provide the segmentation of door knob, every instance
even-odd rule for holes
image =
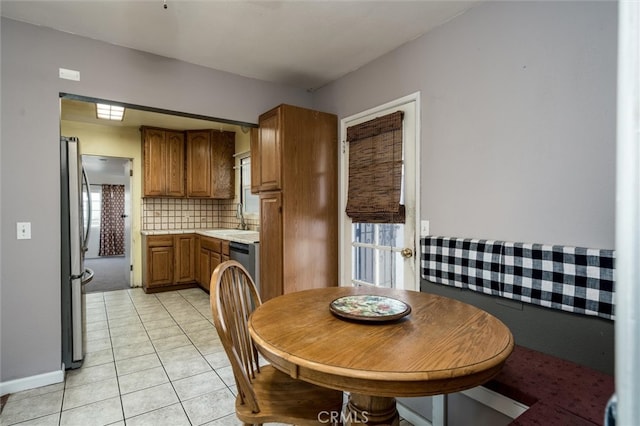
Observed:
[[[407,258],[411,258],[413,255],[413,250],[410,248],[403,248],[400,253],[402,257]]]

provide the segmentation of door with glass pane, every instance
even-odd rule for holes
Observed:
[[[419,257],[417,253],[419,242],[416,231],[417,182],[419,178],[417,173],[418,151],[417,138],[419,134],[418,117],[419,94],[415,94],[342,120],[341,125],[341,139],[346,141],[346,128],[401,110],[403,114],[402,134],[403,152],[402,185],[401,202],[405,207],[405,223],[355,223],[345,213],[347,198],[349,175],[349,144],[344,142],[341,156],[341,248],[341,286],[374,286],[415,290],[419,290]]]

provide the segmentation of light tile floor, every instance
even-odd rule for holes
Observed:
[[[234,413],[235,387],[232,371],[212,323],[208,294],[199,288],[146,295],[140,288],[126,290],[87,294],[86,310],[87,338],[86,359],[81,369],[67,371],[65,382],[13,394],[8,399],[0,417],[0,425],[42,426],[69,425],[75,426],[106,425],[156,426],[161,425],[241,425]],[[403,420],[401,426],[412,426]]]
[[[58,384],[10,395],[1,415],[1,425],[125,425],[209,425],[239,425],[234,413],[235,384],[230,366],[212,323],[208,294],[199,289],[193,289],[146,295],[140,288],[111,292],[87,294],[86,311],[87,335],[87,355],[81,369],[67,371],[65,383]]]

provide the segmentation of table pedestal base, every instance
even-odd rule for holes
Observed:
[[[383,397],[377,397],[351,393],[347,407],[348,426],[356,426],[361,424],[372,425],[382,425],[399,426],[399,415],[396,406],[396,402],[395,398]]]

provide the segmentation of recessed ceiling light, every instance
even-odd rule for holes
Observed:
[[[122,121],[123,119],[125,108],[121,106],[118,106],[106,104],[102,104],[98,103],[96,106],[97,117],[100,119],[105,119],[118,121]]]

